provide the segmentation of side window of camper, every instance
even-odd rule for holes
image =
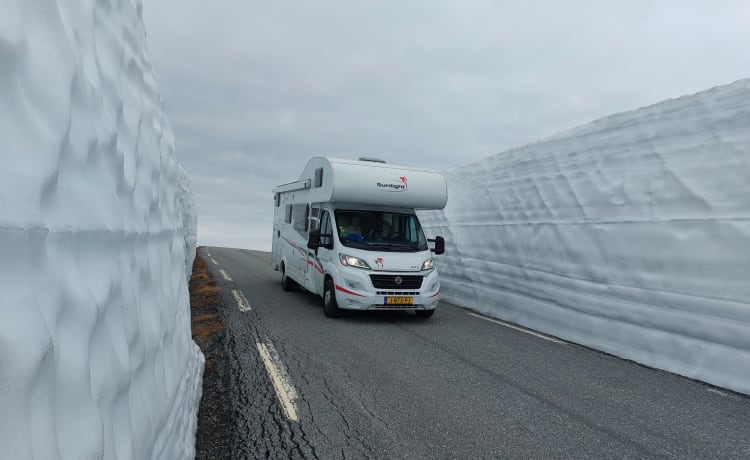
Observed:
[[[294,229],[300,232],[306,232],[308,223],[309,207],[307,204],[294,204],[293,207],[293,221]]]
[[[291,223],[292,221],[292,205],[286,205],[285,210],[285,223]]]
[[[274,196],[275,207],[279,207],[280,205],[280,194],[278,193],[277,192]]]
[[[316,169],[314,175],[314,187],[317,188],[322,186],[323,182],[323,168],[321,167]]]

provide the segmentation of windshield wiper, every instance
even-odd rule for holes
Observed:
[[[362,241],[350,240],[348,238],[343,242],[345,246],[352,247],[356,247],[365,248],[369,246],[370,245],[366,242]]]
[[[407,249],[415,251],[419,250],[418,246],[413,244],[395,243],[372,243],[372,247],[373,246],[381,248],[396,249]]]
[[[374,243],[369,243],[369,246],[375,248],[389,250],[393,250],[393,249],[398,246],[391,243],[376,242],[372,242]]]

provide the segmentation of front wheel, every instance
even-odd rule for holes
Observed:
[[[421,318],[427,318],[431,317],[434,313],[436,309],[432,309],[430,310],[415,310],[416,316],[420,317]]]
[[[323,297],[324,309],[325,316],[332,318],[341,316],[342,310],[338,308],[335,295],[335,291],[334,284],[331,278],[327,278],[324,285],[324,293]]]

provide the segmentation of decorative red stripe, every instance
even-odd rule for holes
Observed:
[[[432,298],[438,296],[440,294],[440,290],[439,289],[437,293],[433,295],[428,297],[428,298]]]
[[[288,238],[284,237],[284,240],[288,242],[291,246],[298,250],[302,255],[307,255],[307,253],[303,248],[296,244]]]
[[[341,291],[347,294],[363,297],[367,297],[365,295],[359,294],[355,292],[351,291],[348,290],[338,285],[335,286],[336,290],[337,290]]]
[[[323,272],[322,268],[320,267],[315,263],[311,260],[308,260],[308,264],[313,266],[318,272],[322,274]]]

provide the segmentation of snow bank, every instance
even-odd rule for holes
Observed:
[[[50,0],[12,0],[4,2],[0,19],[0,273],[0,444],[3,458],[159,458],[172,459],[193,457],[203,357],[191,338],[185,263],[193,260],[195,243],[195,208],[186,179],[176,162],[173,134],[164,114],[145,46],[140,1],[57,2]]]
[[[446,172],[451,195],[446,210],[419,213],[429,235],[443,234],[447,239],[446,255],[438,257],[444,300],[652,366],[750,394],[750,138],[750,79],[605,118],[536,143]]]
[[[192,192],[188,175],[182,166],[178,166],[179,170],[179,175],[178,184],[179,190],[178,195],[179,205],[178,209],[180,213],[184,243],[185,257],[185,273],[188,284],[192,274],[192,268],[196,253],[197,239],[197,216],[196,201]]]

